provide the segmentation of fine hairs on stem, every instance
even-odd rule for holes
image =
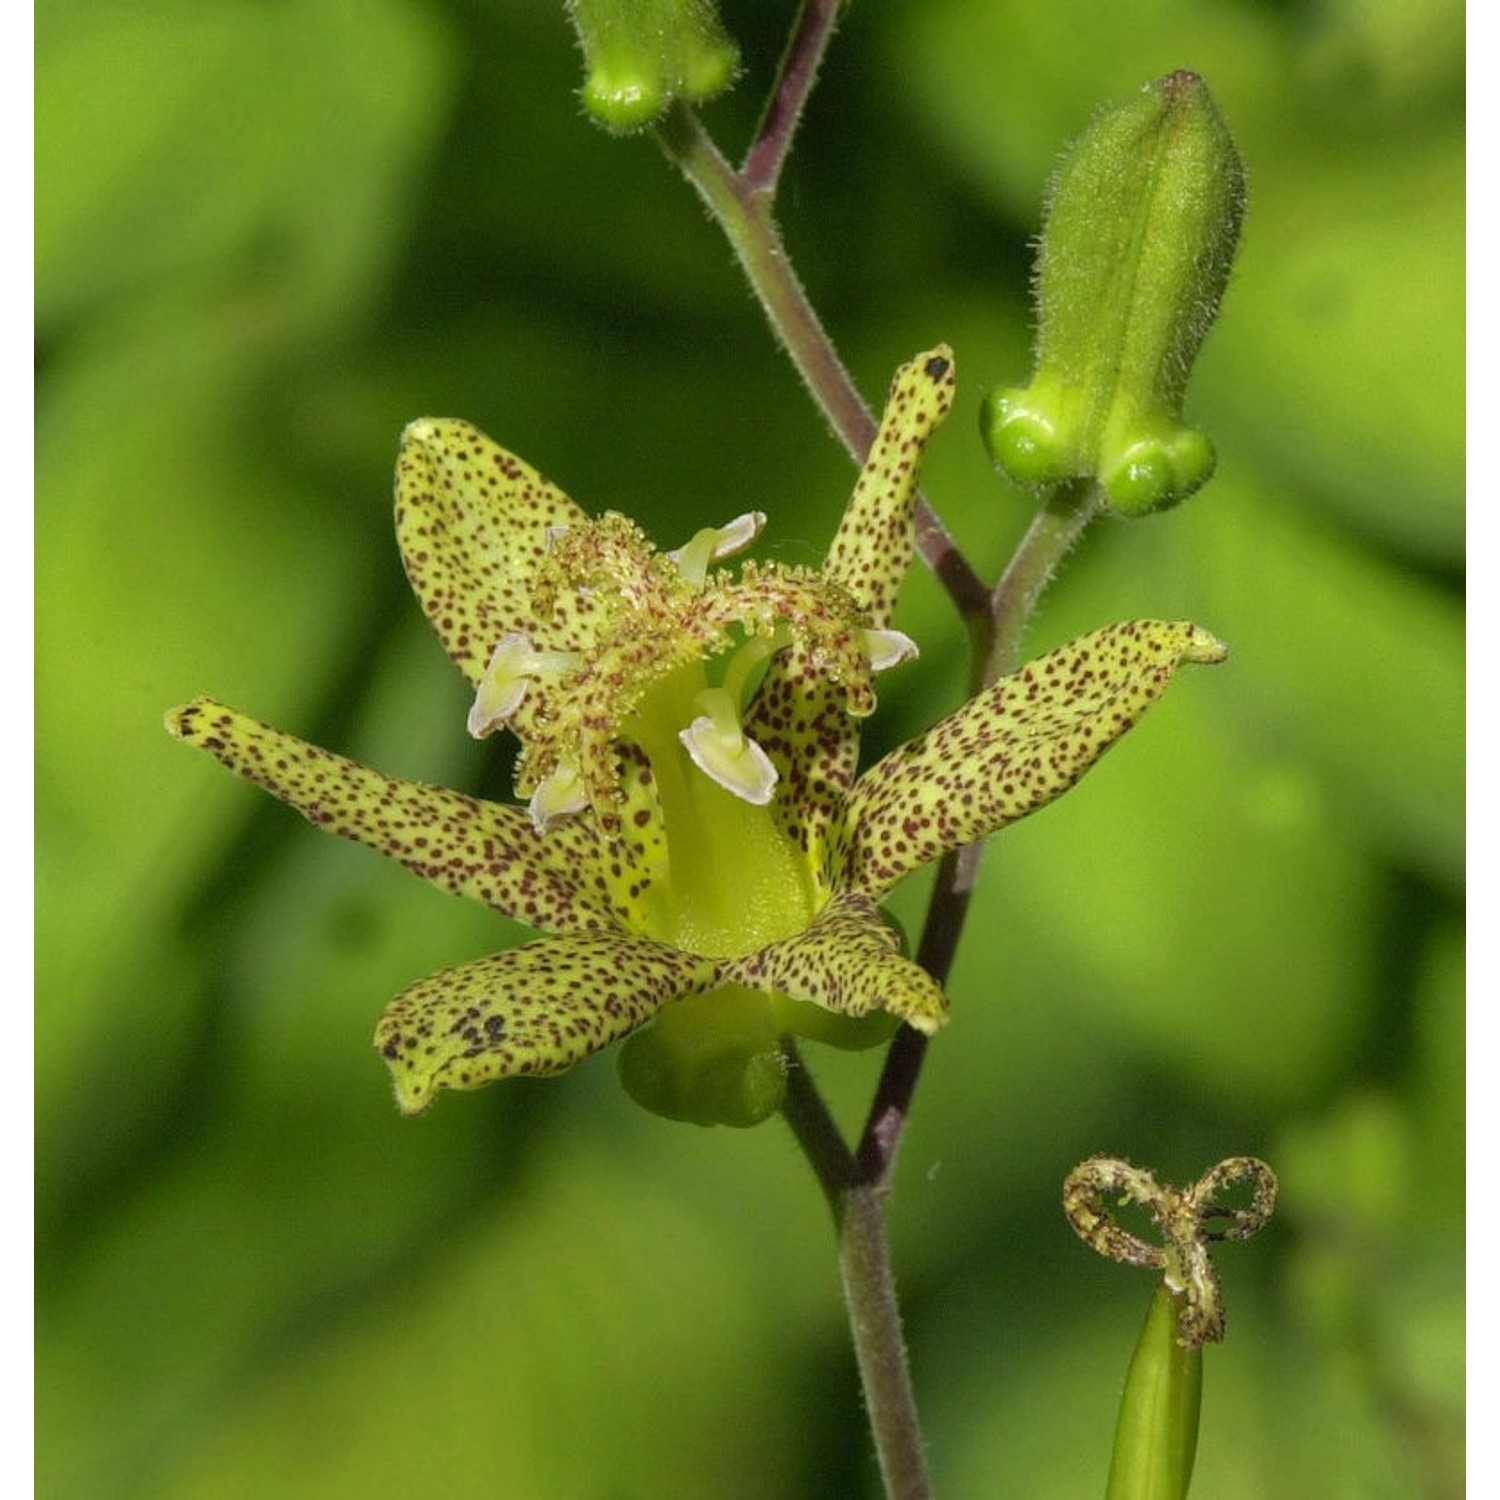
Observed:
[[[885,1201],[925,1055],[927,1037],[904,1025],[891,1043],[859,1141],[851,1151],[791,1042],[784,1048],[789,1080],[783,1113],[824,1190],[837,1225],[841,1269],[853,1338],[886,1493],[902,1500],[918,1500],[931,1492],[890,1264]],[[770,323],[816,403],[857,464],[864,462],[877,426],[797,277],[772,213],[780,175],[839,13],[838,0],[807,0],[797,18],[755,137],[739,169],[731,167],[688,104],[678,103],[657,130],[661,147],[695,188],[728,239]],[[923,495],[915,501],[917,550],[948,593],[971,639],[970,689],[979,690],[1018,666],[1022,635],[1045,585],[1100,506],[1093,482],[1072,482],[1047,489],[1031,526],[993,590],[976,573]],[[983,846],[973,844],[941,859],[916,959],[940,985],[946,982],[962,933]]]

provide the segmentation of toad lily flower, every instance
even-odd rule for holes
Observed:
[[[419,980],[391,1003],[375,1035],[404,1112],[417,1113],[443,1088],[470,1089],[506,1076],[555,1073],[633,1032],[620,1064],[628,1090],[646,1106],[678,1119],[749,1124],[775,1111],[784,1088],[782,1039],[795,1034],[860,1046],[887,1035],[895,1017],[930,1035],[945,1021],[946,1000],[933,979],[904,956],[876,904],[903,876],[1059,796],[1160,696],[1181,661],[1218,661],[1224,648],[1191,624],[1132,622],[1090,634],[997,683],[856,779],[859,724],[874,708],[873,676],[915,655],[913,643],[890,626],[896,592],[912,558],[916,470],[923,446],[953,400],[952,354],[939,347],[899,370],[875,441],[821,570],[747,561],[735,569],[717,566],[752,543],[766,519],[754,512],[661,553],[623,516],[590,517],[531,468],[461,421],[427,419],[407,428],[398,465],[396,523],[406,571],[446,650],[476,691],[467,726],[478,737],[506,728],[521,742],[514,783],[528,805],[503,805],[381,775],[204,698],[172,712],[167,727],[299,809],[314,824],[377,849],[445,890],[474,898],[551,936]]]

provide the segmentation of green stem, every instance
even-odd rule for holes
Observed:
[[[885,1213],[885,1188],[866,1185],[846,1191],[839,1227],[840,1265],[851,1330],[886,1495],[892,1500],[925,1500],[932,1495],[891,1268]]]
[[[846,1306],[887,1496],[923,1500],[931,1494],[889,1258],[884,1202],[925,1051],[926,1037],[903,1026],[890,1048],[858,1150],[852,1154],[795,1051],[787,1044],[788,1085],[782,1111],[816,1174],[835,1217]],[[819,407],[858,465],[864,463],[878,425],[844,367],[794,271],[771,211],[781,167],[839,8],[838,0],[811,0],[804,4],[758,140],[751,146],[743,172],[732,169],[687,105],[677,105],[658,129],[658,141],[700,196],[729,241],[774,331]],[[1043,587],[1098,505],[1092,487],[1072,485],[1050,493],[993,593],[971,567],[925,498],[918,493],[914,509],[917,550],[945,587],[971,634],[975,690],[1018,665],[1021,636]],[[950,970],[977,873],[980,845],[948,855],[941,863],[917,960],[942,984]]]
[[[839,359],[789,261],[772,215],[770,189],[750,186],[727,162],[690,108],[679,104],[667,116],[657,132],[664,150],[694,186],[727,237],[774,330],[839,437],[860,462],[873,440],[877,425]]]
[[[853,1343],[885,1492],[893,1500],[927,1500],[932,1495],[890,1260],[885,1211],[887,1187],[861,1179],[860,1170],[792,1043],[783,1043],[788,1077],[782,1112],[818,1176],[836,1223],[842,1283]]]
[[[843,365],[795,273],[772,214],[771,187],[756,186],[731,168],[689,107],[679,104],[670,112],[656,134],[663,149],[697,191],[731,245],[776,337],[780,340],[815,401],[857,464],[864,464],[878,425]],[[944,584],[964,617],[981,614],[989,608],[989,593],[925,498],[918,494],[914,509],[917,550]]]
[[[1103,496],[1095,479],[1069,481],[1050,488],[992,595],[990,605],[991,639],[976,690],[1019,668],[1022,662],[1021,641],[1042,592],[1091,519],[1103,509]]]

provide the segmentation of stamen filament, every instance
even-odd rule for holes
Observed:
[[[694,588],[701,588],[706,580],[708,567],[712,564],[737,554],[753,543],[766,523],[766,515],[760,512],[749,512],[735,518],[721,528],[706,528],[699,530],[684,546],[664,553],[675,564],[681,577]]]
[[[770,632],[749,637],[732,656],[725,670],[721,684],[738,708],[743,708],[748,697],[749,680],[753,672],[776,652],[792,642],[791,629],[782,623]]]

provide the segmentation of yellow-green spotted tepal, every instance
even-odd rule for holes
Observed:
[[[1194,361],[1219,308],[1235,254],[1245,204],[1244,167],[1204,81],[1183,69],[1152,83],[1129,104],[1103,112],[1065,155],[1052,186],[1036,270],[1037,334],[1035,369],[1029,386],[990,392],[982,409],[982,431],[994,462],[1018,482],[1033,487],[1094,478],[1113,510],[1138,516],[1177,504],[1210,478],[1216,461],[1211,440],[1182,421],[1184,392]]]
[[[912,660],[917,646],[890,623],[897,592],[911,561],[919,456],[954,397],[953,356],[940,346],[897,371],[877,436],[821,569],[738,559],[769,522],[752,510],[662,552],[622,515],[591,516],[528,465],[461,420],[424,418],[406,429],[397,469],[396,527],[407,574],[444,647],[473,689],[468,731],[515,736],[517,806],[395,779],[311,745],[206,698],[170,713],[168,727],[297,808],[316,825],[374,848],[448,891],[476,899],[551,936],[419,980],[391,1002],[375,1035],[405,1112],[422,1110],[441,1089],[470,1089],[506,1076],[555,1073],[629,1035],[621,1073],[634,1098],[663,1114],[708,1123],[754,1124],[780,1105],[785,1037],[868,1046],[900,1020],[930,1035],[945,1022],[947,1001],[932,978],[904,955],[876,903],[909,872],[1040,807],[1064,791],[1159,697],[1183,661],[1218,661],[1224,648],[1192,624],[1136,621],[1094,632],[992,685],[928,732],[856,776],[861,723],[876,708],[876,677]]]

